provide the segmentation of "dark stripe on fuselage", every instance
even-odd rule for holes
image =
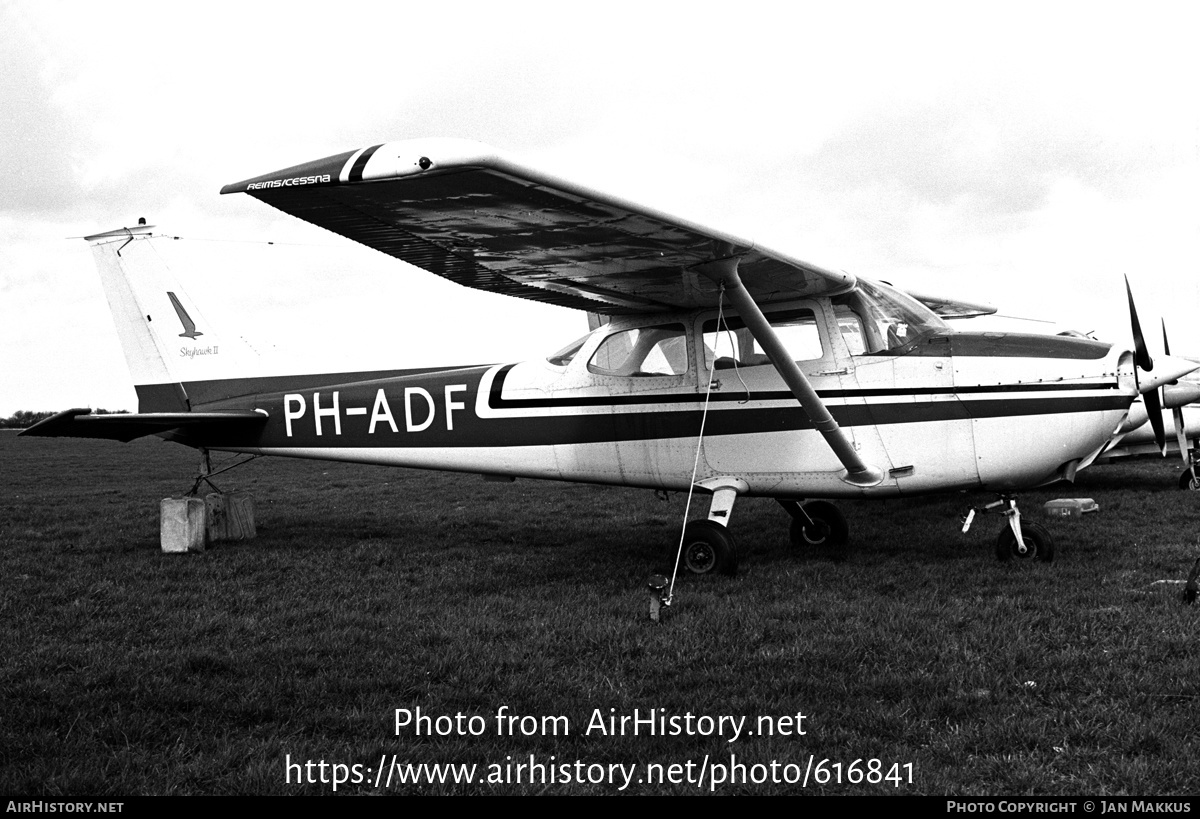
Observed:
[[[528,406],[497,405],[498,390],[493,387],[485,398],[494,411],[519,410],[519,417],[478,418],[474,411],[487,367],[454,371],[410,374],[405,377],[256,395],[253,406],[269,411],[271,418],[260,436],[244,435],[201,440],[202,430],[186,442],[198,445],[219,446],[318,448],[395,447],[399,448],[540,446],[695,437],[701,425],[703,394],[692,391],[653,396],[605,396],[597,398],[545,399]],[[960,400],[886,401],[827,406],[838,423],[844,427],[1122,410],[1129,406],[1130,396],[1106,390],[1106,394],[1078,394],[1081,385],[1035,385],[1019,394],[1011,385],[996,385]],[[744,392],[720,396],[709,413],[705,435],[723,436],[813,429],[804,410],[786,392],[771,393],[782,401],[776,406],[747,406],[737,405],[746,400]],[[376,415],[382,390],[392,424]],[[888,389],[888,395],[911,396],[918,392]],[[1054,386],[1058,395],[1036,394]],[[410,402],[405,398],[407,389],[417,394]],[[322,434],[315,434],[319,416]],[[542,414],[539,410],[554,409],[554,414]],[[953,395],[951,390],[930,393]],[[338,392],[336,413],[333,392]]]
[[[251,431],[209,433],[201,428],[187,432],[187,444],[214,446],[321,448],[395,447],[399,448],[540,446],[688,438],[699,433],[704,393],[674,380],[666,393],[649,393],[661,379],[623,378],[625,394],[504,396],[505,384],[515,364],[498,369],[483,399],[490,410],[504,417],[478,418],[475,413],[480,390],[492,366],[269,377],[188,382],[185,386],[194,410],[265,409],[271,417],[259,435]],[[864,387],[818,390],[839,426],[850,427],[1124,410],[1132,399],[1121,392],[1115,377],[1086,383],[1038,382],[960,386]],[[805,413],[787,389],[748,391],[731,382],[725,391],[713,393],[705,435],[748,435],[813,429]],[[951,335],[930,340],[928,355],[1027,354],[1036,349],[1047,357],[1094,358],[1109,346],[1076,339]],[[166,404],[177,384],[138,387],[143,413],[157,408],[146,404]],[[366,150],[353,165],[360,175],[370,153]],[[730,379],[735,373],[719,370],[718,376]]]
[[[340,389],[350,385],[463,369],[478,369],[482,372],[493,365],[472,365],[468,367],[433,367],[392,370],[247,377],[186,382],[182,385],[195,409],[217,410],[247,407],[248,401],[259,395],[317,389]],[[178,398],[179,384],[151,384],[135,386],[140,413],[185,411]]]
[[[699,432],[703,409],[671,411],[481,419],[466,411],[455,416],[453,431],[435,427],[421,432],[405,432],[402,420],[396,433],[384,424],[377,424],[375,433],[368,434],[369,418],[341,418],[342,435],[333,434],[332,422],[326,419],[323,436],[315,436],[311,423],[294,423],[294,435],[287,438],[277,417],[260,438],[242,437],[212,441],[177,439],[192,445],[320,448],[351,447],[449,448],[540,446],[623,442],[694,437]],[[1120,410],[1127,407],[1127,402],[1119,396],[944,402],[834,406],[828,408],[841,428],[862,426]],[[801,407],[787,407],[711,410],[705,425],[705,437],[811,430],[815,428]]]
[[[824,400],[835,399],[916,396],[966,396],[1039,392],[1118,390],[1116,380],[1104,383],[1066,384],[1059,382],[1045,382],[954,387],[899,388],[864,388],[837,390],[818,390],[818,395]],[[572,407],[618,406],[690,403],[702,399],[703,393],[696,392],[657,394],[585,396],[554,398],[504,398],[502,394],[505,381],[514,365],[506,365],[496,376],[490,391],[488,403],[491,409],[499,410],[565,408]],[[795,400],[794,394],[787,390],[760,391],[741,389],[711,395],[710,402]]]

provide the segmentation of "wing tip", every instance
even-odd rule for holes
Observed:
[[[337,183],[339,175],[349,159],[359,151],[347,151],[240,181],[226,185],[221,189],[220,194],[241,193],[253,193],[257,191],[316,185],[328,185]]]
[[[340,153],[222,186],[220,194],[269,192],[273,190],[300,187],[351,184],[378,179],[392,179],[447,167],[470,165],[502,165],[506,160],[497,150],[481,142],[459,138],[438,138],[434,137],[392,141]]]

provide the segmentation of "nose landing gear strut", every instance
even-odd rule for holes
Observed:
[[[1048,531],[1039,524],[1031,522],[1022,522],[1020,513],[1017,508],[1015,496],[1001,495],[997,500],[982,507],[972,507],[964,518],[963,532],[967,533],[977,512],[989,512],[996,511],[1006,517],[1007,521],[998,534],[996,545],[996,556],[1002,563],[1011,560],[1051,562],[1053,558],[1053,541]]]

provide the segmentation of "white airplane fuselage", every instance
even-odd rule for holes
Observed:
[[[892,496],[971,488],[1008,490],[1050,482],[1090,463],[1121,423],[1137,393],[1130,356],[1111,345],[1084,339],[993,333],[936,332],[888,353],[852,355],[829,298],[797,303],[814,317],[809,330],[821,357],[800,361],[800,366],[861,458],[883,471],[883,482],[863,488],[843,481],[843,468],[773,366],[751,356],[718,358],[709,387],[709,365],[721,334],[712,332],[715,310],[621,319],[593,331],[569,355],[512,364],[408,373],[247,379],[239,383],[251,393],[232,396],[221,381],[184,384],[195,411],[263,410],[269,418],[258,433],[174,435],[180,442],[220,450],[685,491],[696,480],[730,476],[746,482],[746,494],[784,498]],[[621,333],[668,332],[674,334],[656,369],[632,372],[600,368],[601,348]]]

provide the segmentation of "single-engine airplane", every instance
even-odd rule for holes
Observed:
[[[1098,456],[1124,422],[1135,398],[1198,367],[1167,357],[1151,362],[1135,320],[1134,351],[1087,339],[951,330],[940,317],[988,309],[968,302],[907,295],[884,283],[807,263],[793,256],[542,172],[472,141],[431,139],[376,144],[228,185],[221,193],[247,193],[269,205],[468,287],[533,299],[606,316],[590,333],[540,360],[452,369],[251,377],[233,367],[238,339],[220,336],[157,261],[155,232],[144,225],[89,236],[140,401],[136,415],[98,416],[71,409],[26,430],[26,434],[126,439],[153,434],[196,448],[650,488],[711,493],[708,517],[687,523],[681,541],[683,566],[695,574],[735,572],[738,554],[728,528],[738,496],[772,496],[789,511],[794,543],[845,543],[847,523],[828,499],[892,497],[983,488],[1001,493],[1008,518],[996,542],[999,558],[1052,559],[1052,541],[1043,527],[1022,520],[1008,492],[1072,476]]]

